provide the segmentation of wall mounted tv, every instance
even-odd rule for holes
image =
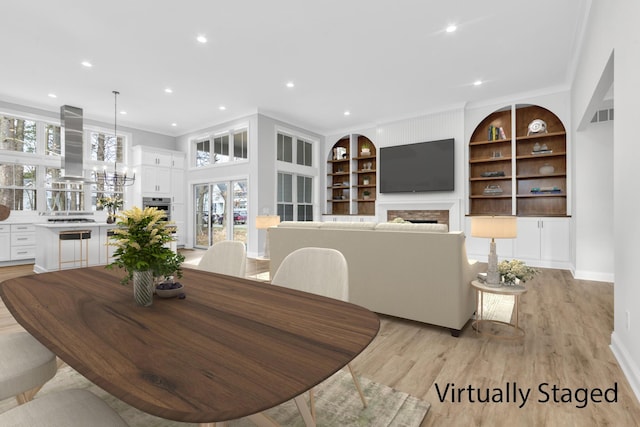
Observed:
[[[441,140],[386,147],[381,147],[379,160],[380,174],[380,193],[387,193],[454,191],[454,138]]]

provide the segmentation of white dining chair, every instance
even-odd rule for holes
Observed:
[[[243,242],[238,241],[225,240],[216,243],[207,249],[197,266],[198,269],[207,271],[217,273],[240,277],[245,277],[246,269],[246,248]]]
[[[109,406],[90,392],[82,390],[71,390],[53,393],[34,399],[34,397],[44,384],[54,377],[58,368],[58,363],[55,355],[28,333],[23,331],[14,333],[0,334],[0,400],[15,396],[18,406],[0,414],[0,427],[29,427],[34,426],[63,427],[78,427],[90,425],[96,427],[119,427],[128,425]]]
[[[272,284],[345,301],[349,300],[348,267],[347,262],[343,254],[337,250],[328,248],[307,247],[298,249],[286,256],[278,268],[271,282]],[[358,380],[349,362],[347,366],[352,376],[356,388],[366,409],[367,402]],[[313,388],[309,392],[312,417],[316,419]]]
[[[28,333],[20,332],[0,334],[0,400],[14,396],[20,405],[32,400],[37,391],[48,381],[55,376],[58,367],[55,355]]]
[[[69,389],[63,391],[53,392],[37,398],[25,404],[18,406],[0,414],[0,425],[4,427],[31,427],[36,426],[59,427],[127,427],[128,425],[116,412],[101,399],[87,390],[81,389]]]

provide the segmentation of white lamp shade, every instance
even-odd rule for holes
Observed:
[[[280,219],[279,215],[257,215],[255,224],[257,229],[266,229],[270,227],[278,225],[280,223]]]
[[[471,236],[476,237],[499,239],[513,238],[517,237],[517,218],[514,216],[473,216],[471,219]]]

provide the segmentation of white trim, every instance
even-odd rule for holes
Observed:
[[[624,346],[624,342],[614,330],[611,335],[611,343],[610,348],[636,396],[636,398],[640,403],[640,369],[627,350]]]
[[[585,280],[594,281],[607,282],[614,283],[614,273],[602,272],[592,271],[578,270],[572,269],[571,272],[574,278],[578,280]]]

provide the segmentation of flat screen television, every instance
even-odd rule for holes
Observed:
[[[454,191],[454,138],[441,140],[386,147],[381,147],[379,160],[380,176],[380,193],[387,193]]]

